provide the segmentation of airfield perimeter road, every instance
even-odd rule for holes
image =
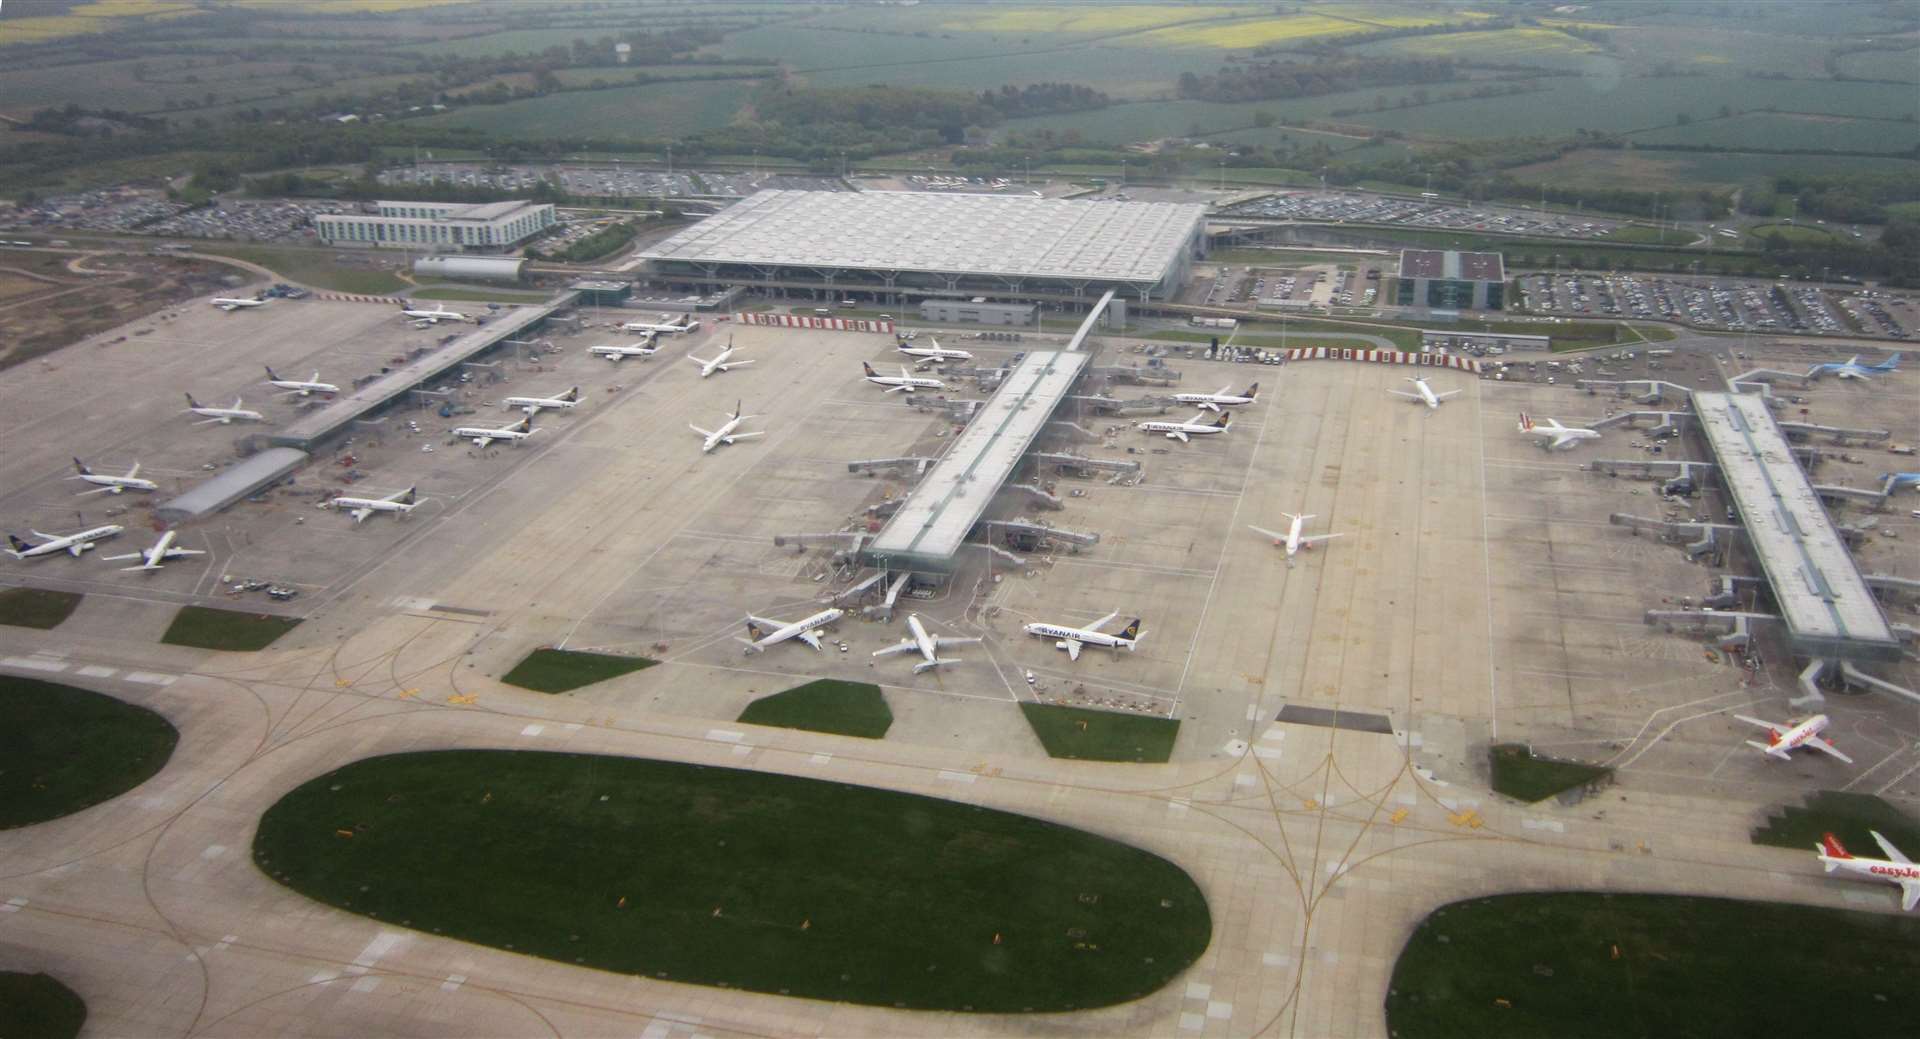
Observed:
[[[771,532],[836,529],[884,484],[845,473],[844,462],[930,444],[927,420],[845,373],[886,351],[880,338],[737,330],[748,368],[703,382],[678,353],[715,349],[713,329],[622,372],[621,402],[556,419],[547,444],[528,442],[520,471],[409,527],[398,551],[326,593],[309,623],[261,654],[208,654],[151,644],[165,606],[92,595],[70,626],[45,634],[0,627],[0,669],[95,687],[162,712],[183,732],[171,763],[141,789],[70,818],[0,834],[0,966],[48,969],[88,999],[91,1028],[107,1035],[951,1035],[1380,1036],[1386,979],[1405,934],[1437,904],[1485,893],[1559,887],[1698,892],[1888,909],[1887,889],[1822,879],[1810,854],[1750,846],[1746,833],[1764,809],[1840,774],[1818,761],[1779,766],[1742,756],[1724,711],[1778,703],[1790,673],[1747,686],[1738,670],[1702,661],[1697,641],[1645,629],[1637,613],[1652,599],[1704,583],[1672,550],[1605,527],[1605,511],[1645,505],[1644,486],[1600,479],[1513,436],[1513,410],[1592,418],[1564,388],[1437,377],[1467,392],[1435,413],[1386,395],[1404,369],[1331,363],[1270,369],[1280,388],[1220,443],[1167,444],[1139,488],[1088,483],[1059,522],[1107,534],[1098,549],[927,607],[952,628],[989,635],[978,661],[931,677],[867,667],[866,653],[898,637],[899,625],[842,624],[852,654],[787,647],[744,661],[731,641],[742,604],[793,613],[820,594],[804,559],[769,545]],[[255,819],[290,787],[373,753],[470,746],[614,753],[768,770],[916,791],[1055,819],[1153,849],[1194,874],[1213,906],[1214,944],[1185,977],[1133,1005],[1041,1019],[918,1014],[804,1001],[613,975],[434,937],[317,905],[264,877],[248,857]],[[1175,764],[1147,768],[1046,760],[1010,703],[1026,667],[1159,697],[1184,720]],[[729,723],[744,703],[811,673],[881,680],[900,720],[885,741],[856,740]],[[1498,729],[1499,737],[1548,740],[1625,766],[1621,784],[1574,806],[1519,806],[1487,794],[1473,754]],[[535,695],[492,679],[531,647],[558,642],[662,655],[667,664],[568,696]],[[1090,652],[1073,671],[1047,643],[1015,635],[1023,613],[1093,614],[1137,602],[1153,633],[1133,657]],[[1245,523],[1273,524],[1279,510],[1319,512],[1313,529],[1347,534],[1290,569]],[[687,428],[744,399],[770,436],[703,456]],[[1908,734],[1863,746],[1859,789],[1890,789],[1920,765]],[[1273,722],[1282,703],[1385,713],[1396,731],[1379,734]],[[1911,726],[1908,714],[1834,704],[1866,738]],[[472,487],[503,457],[439,459]],[[1254,370],[1194,363],[1188,379],[1209,389]],[[1115,448],[1159,446],[1127,429]]]

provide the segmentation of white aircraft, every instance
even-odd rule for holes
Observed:
[[[1886,855],[1886,859],[1861,858],[1848,853],[1832,833],[1825,833],[1821,844],[1815,848],[1826,873],[1831,874],[1837,869],[1883,879],[1902,887],[1902,911],[1911,911],[1920,900],[1920,869],[1878,832],[1869,830],[1870,834]]]
[[[174,547],[173,543],[177,536],[177,531],[169,530],[163,534],[152,547],[134,553],[102,557],[102,561],[143,560],[139,565],[121,568],[122,571],[141,571],[152,572],[162,568],[166,560],[186,556],[205,555],[204,551]]]
[[[748,637],[737,639],[747,646],[747,652],[763,652],[771,646],[796,637],[817,651],[822,649],[821,641],[815,630],[841,619],[846,611],[830,608],[799,621],[791,623],[749,615],[746,619]]]
[[[1388,390],[1392,394],[1404,397],[1426,405],[1430,409],[1436,409],[1441,402],[1462,392],[1458,389],[1436,394],[1429,386],[1424,377],[1415,377],[1405,380],[1413,383],[1417,392],[1411,393],[1395,390]]]
[[[1083,646],[1092,645],[1117,650],[1123,647],[1132,652],[1144,633],[1140,628],[1140,618],[1133,618],[1120,634],[1108,634],[1096,630],[1115,620],[1120,614],[1116,611],[1084,628],[1073,628],[1040,623],[1026,624],[1024,629],[1029,635],[1056,640],[1056,647],[1068,651],[1071,660],[1077,661]]]
[[[1215,423],[1206,423],[1201,421],[1206,415],[1202,410],[1190,422],[1149,421],[1138,423],[1136,428],[1142,432],[1163,434],[1167,437],[1187,444],[1192,436],[1222,434],[1228,431],[1231,416],[1223,412]]]
[[[102,493],[119,494],[129,489],[147,492],[157,491],[157,484],[153,481],[137,477],[142,465],[136,461],[125,476],[117,476],[96,474],[77,457],[73,459],[77,475],[69,478],[83,481],[98,485],[98,489],[80,492],[80,496]]]
[[[410,487],[405,490],[380,498],[368,498],[344,496],[332,498],[326,503],[329,508],[351,510],[350,514],[357,525],[376,512],[386,512],[397,513],[404,517],[419,505],[432,499],[416,499],[417,487]]]
[[[260,307],[267,305],[267,301],[263,299],[251,298],[212,298],[209,303],[225,312],[232,312],[236,310]]]
[[[740,433],[734,432],[743,421],[761,416],[743,416],[741,403],[737,402],[735,411],[725,423],[712,432],[690,424],[689,428],[705,437],[701,452],[706,453],[723,444],[730,445],[739,440],[758,438],[764,436],[765,432]]]
[[[441,321],[468,321],[467,315],[438,306],[431,310],[411,308],[402,302],[400,311],[404,316],[431,324],[436,324]]]
[[[901,366],[899,376],[879,376],[870,365],[863,360],[862,364],[865,375],[865,380],[871,383],[887,387],[886,393],[899,392],[911,393],[916,389],[943,389],[944,385],[939,379],[912,377],[905,366]]]
[[[756,363],[752,360],[736,361],[729,360],[734,352],[730,338],[728,345],[710,360],[698,358],[690,354],[685,358],[701,366],[701,378],[705,378],[715,372],[727,372],[734,368],[743,367]]]
[[[1804,746],[1819,750],[1850,765],[1854,760],[1838,750],[1832,742],[1820,735],[1829,726],[1829,718],[1824,714],[1816,714],[1796,724],[1781,724],[1735,713],[1737,720],[1769,730],[1768,740],[1765,744],[1755,740],[1744,741],[1750,746],[1780,760],[1790,760],[1790,752]]]
[[[897,348],[900,353],[910,356],[925,359],[939,365],[947,361],[969,361],[973,359],[973,354],[963,350],[948,349],[940,347],[936,339],[929,338],[930,346],[915,346],[904,340],[897,342]]]
[[[286,391],[302,396],[308,396],[315,392],[330,393],[338,393],[339,389],[336,385],[319,381],[319,371],[315,371],[311,380],[306,381],[282,379],[273,372],[270,366],[265,366],[269,384]]]
[[[1173,399],[1184,404],[1195,405],[1204,410],[1221,411],[1223,406],[1241,406],[1256,402],[1259,385],[1256,381],[1242,394],[1230,394],[1231,384],[1223,386],[1219,392],[1210,394],[1202,393],[1174,394]]]
[[[1870,382],[1873,375],[1898,372],[1902,354],[1894,353],[1886,361],[1872,365],[1861,364],[1859,355],[1855,355],[1845,362],[1814,365],[1809,370],[1808,377],[1817,377],[1822,374],[1834,374],[1843,379],[1856,379]]]
[[[629,322],[620,326],[623,331],[657,334],[671,334],[688,333],[700,327],[700,322],[688,316],[676,321],[663,314],[661,322],[654,323],[646,322]]]
[[[959,663],[958,658],[939,658],[938,651],[949,647],[983,642],[982,638],[944,638],[930,635],[915,613],[908,616],[908,625],[912,637],[901,641],[892,646],[873,652],[872,656],[877,657],[916,650],[924,659],[912,668],[916,675],[935,668]]]
[[[124,531],[124,527],[117,525],[105,525],[68,535],[52,535],[30,530],[32,537],[44,539],[40,544],[30,545],[16,535],[9,534],[8,539],[13,547],[6,551],[15,558],[22,560],[64,551],[77,558],[84,552],[95,548],[95,542],[116,536]]]
[[[598,345],[590,347],[588,351],[590,355],[605,357],[611,362],[619,362],[629,357],[642,357],[649,358],[658,352],[658,346],[654,344],[654,340],[650,337],[637,344]]]
[[[1285,534],[1255,526],[1249,525],[1249,528],[1272,539],[1274,545],[1285,547],[1288,565],[1292,567],[1295,554],[1302,549],[1311,549],[1314,545],[1344,535],[1337,533],[1309,536],[1302,536],[1303,523],[1308,519],[1313,518],[1312,514],[1300,515],[1281,513],[1292,521],[1288,530]]]
[[[1587,428],[1565,427],[1553,418],[1544,419],[1544,426],[1527,413],[1521,412],[1519,416],[1518,432],[1540,438],[1542,448],[1549,450],[1566,450],[1585,440],[1598,440],[1601,435],[1598,431]]]
[[[508,440],[516,444],[537,432],[531,425],[531,415],[512,426],[502,428],[460,427],[453,430],[453,437],[472,439],[477,447],[484,448],[497,440]]]
[[[229,408],[215,407],[200,405],[189,392],[186,396],[190,412],[205,417],[205,421],[194,424],[199,425],[218,423],[229,424],[236,420],[265,422],[265,418],[260,412],[242,408],[243,400],[237,397],[233,406]]]
[[[571,409],[576,407],[579,401],[579,387],[575,386],[565,393],[554,397],[530,397],[508,396],[501,401],[502,406],[510,408],[520,408],[529,416],[535,415],[542,409]]]

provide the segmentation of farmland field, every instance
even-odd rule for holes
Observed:
[[[823,60],[814,50],[795,50],[793,37],[801,37],[801,30],[755,29],[729,38],[751,42],[757,51],[756,33],[770,34],[760,39],[783,41],[806,82],[817,87],[877,84],[977,91],[1001,85],[1067,81],[1085,85],[1120,98],[1169,95],[1182,72],[1209,73],[1217,69],[1218,55],[1196,50],[1146,50],[1105,44],[1044,50],[1022,49],[967,55],[966,41],[931,40],[846,33],[806,34],[803,40],[832,35],[832,60]],[[727,47],[721,52],[729,56],[751,56],[749,51]],[[943,57],[919,56],[944,51]]]
[[[1910,49],[1902,51],[1865,51],[1846,54],[1839,61],[1839,68],[1844,75],[1873,79],[1898,80],[1912,82],[1920,79],[1920,49]]]
[[[1371,26],[1344,19],[1315,14],[1170,27],[1141,35],[1125,42],[1152,47],[1193,47],[1245,49],[1333,36],[1351,35],[1372,30]]]
[[[1809,155],[1799,156],[1739,153],[1706,154],[1596,149],[1571,152],[1556,161],[1513,168],[1507,171],[1515,179],[1581,187],[1610,187],[1632,183],[1644,188],[1665,189],[1678,186],[1737,185],[1755,179],[1792,172],[1841,174],[1861,172],[1908,171],[1920,178],[1920,164],[1907,159]]]
[[[1353,53],[1425,58],[1450,57],[1460,61],[1533,66],[1552,69],[1587,70],[1618,65],[1614,59],[1606,57],[1599,46],[1555,30],[1539,28],[1510,29],[1413,37],[1383,41],[1352,48]]]
[[[1702,120],[1687,126],[1674,126],[1633,134],[1633,141],[1666,144],[1682,143],[1728,147],[1757,146],[1791,147],[1795,149],[1876,152],[1902,152],[1920,143],[1920,124],[1754,112],[1726,119]]]
[[[1828,48],[1812,44],[1801,36],[1749,31],[1744,25],[1737,27],[1692,28],[1680,33],[1664,27],[1624,26],[1608,32],[1608,38],[1641,69],[1668,63],[1680,71],[1724,78],[1743,78],[1755,69],[1800,78],[1824,77],[1823,59]]]
[[[719,81],[713,82],[663,83],[596,91],[566,93],[496,105],[479,105],[421,120],[426,125],[475,128],[513,137],[578,136],[641,138],[681,134],[724,126],[745,101],[753,86],[750,81]]]

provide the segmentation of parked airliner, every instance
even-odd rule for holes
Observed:
[[[737,639],[746,645],[748,652],[762,653],[769,647],[796,637],[817,651],[823,649],[816,630],[840,619],[846,612],[836,608],[830,608],[799,621],[790,623],[750,615],[746,617],[747,637]]]
[[[402,491],[380,498],[369,498],[345,496],[332,498],[326,503],[329,508],[350,510],[350,514],[357,525],[376,512],[396,513],[404,517],[419,505],[431,500],[416,498],[417,487],[410,487]]]
[[[1430,409],[1436,409],[1441,402],[1459,394],[1462,390],[1457,389],[1437,394],[1431,389],[1424,377],[1416,377],[1405,380],[1414,384],[1416,392],[1412,393],[1389,389],[1390,393],[1422,403]]]
[[[1795,724],[1777,723],[1735,713],[1736,720],[1769,730],[1767,742],[1763,743],[1753,740],[1744,741],[1750,746],[1769,756],[1782,760],[1790,760],[1790,752],[1801,747],[1810,747],[1850,764],[1854,760],[1838,750],[1832,742],[1820,734],[1828,727],[1830,719],[1824,714],[1816,714]]]
[[[101,557],[102,561],[120,561],[132,559],[143,560],[139,565],[119,568],[123,571],[139,571],[152,572],[161,569],[167,560],[187,556],[206,555],[205,551],[175,547],[173,543],[177,537],[177,531],[167,530],[152,547],[133,553]]]
[[[1274,546],[1284,546],[1288,565],[1292,566],[1297,552],[1303,549],[1311,549],[1314,545],[1344,535],[1337,533],[1309,536],[1303,536],[1303,528],[1305,520],[1314,518],[1312,514],[1298,515],[1281,513],[1291,520],[1288,531],[1284,534],[1249,524],[1249,528],[1272,539]]]
[[[234,420],[265,422],[264,416],[259,412],[243,408],[243,400],[237,397],[233,407],[227,408],[200,405],[189,392],[186,396],[190,412],[204,417],[205,420],[194,425],[215,424],[231,424]]]
[[[1230,392],[1231,384],[1224,386],[1216,393],[1186,393],[1173,395],[1174,400],[1185,404],[1197,406],[1202,409],[1218,412],[1224,407],[1249,405],[1256,402],[1259,385],[1256,381],[1248,387],[1244,393],[1234,394]]]
[[[588,353],[591,355],[605,357],[611,362],[619,362],[629,357],[638,357],[649,358],[659,351],[651,337],[640,342],[633,344],[597,345],[589,348]]]
[[[1878,832],[1869,830],[1870,834],[1886,855],[1885,859],[1860,858],[1850,854],[1832,833],[1825,833],[1821,844],[1815,848],[1826,873],[1831,874],[1838,869],[1899,884],[1902,892],[1901,904],[1903,911],[1911,911],[1920,900],[1920,869]]]
[[[912,668],[914,674],[962,662],[957,658],[942,658],[938,656],[940,650],[955,646],[981,643],[983,639],[975,637],[956,638],[938,637],[930,635],[916,614],[910,614],[907,622],[912,636],[886,648],[873,652],[872,656],[877,657],[912,651],[920,654],[924,660]]]
[[[1833,374],[1843,379],[1856,379],[1864,381],[1871,381],[1872,376],[1897,372],[1902,355],[1896,351],[1886,361],[1873,365],[1861,364],[1859,355],[1855,355],[1845,362],[1812,365],[1807,374],[1810,379],[1825,374]]]
[[[38,544],[29,544],[17,536],[9,534],[8,539],[12,547],[6,551],[16,559],[25,559],[55,554],[63,551],[76,558],[84,552],[95,548],[95,542],[116,536],[124,531],[124,527],[110,524],[67,535],[53,535],[30,530],[31,536],[45,540]]]
[[[1186,443],[1190,442],[1190,437],[1227,433],[1232,416],[1223,412],[1216,421],[1211,423],[1203,422],[1206,412],[1200,411],[1190,422],[1149,421],[1138,423],[1135,428],[1143,432],[1164,434],[1167,438]]]
[[[532,397],[510,396],[501,400],[502,407],[522,409],[529,417],[535,415],[542,409],[572,409],[577,406],[579,399],[579,386],[574,386],[561,395],[550,397]]]
[[[903,340],[897,343],[897,349],[900,353],[939,364],[949,361],[969,361],[973,359],[973,355],[967,351],[943,348],[938,344],[937,340],[929,337],[930,346],[917,346]]]
[[[758,438],[764,436],[766,432],[739,433],[735,431],[743,421],[761,416],[742,416],[741,402],[737,401],[736,410],[725,423],[715,430],[710,431],[691,424],[690,429],[704,437],[702,452],[706,454],[722,444],[730,445],[739,440]]]
[[[237,310],[257,308],[268,305],[266,300],[257,298],[212,298],[209,303],[217,308],[229,313]]]
[[[81,492],[79,496],[103,493],[119,494],[128,489],[146,492],[157,491],[157,484],[153,481],[138,477],[142,465],[137,460],[124,476],[115,476],[95,473],[77,457],[73,461],[78,475],[69,478],[83,481],[98,485],[98,489]]]
[[[700,378],[705,378],[717,371],[723,373],[736,368],[752,365],[755,360],[730,361],[734,351],[730,338],[728,345],[712,359],[702,359],[689,354],[686,359],[701,366]]]
[[[292,380],[279,378],[269,366],[265,366],[268,383],[278,388],[300,396],[308,396],[315,392],[330,393],[339,393],[338,385],[318,381],[320,372],[315,371],[311,380]]]
[[[900,392],[911,393],[918,389],[944,389],[944,383],[937,379],[911,376],[905,366],[901,366],[899,376],[888,376],[878,375],[869,363],[862,361],[865,381],[885,387],[887,393]]]
[[[1124,647],[1131,653],[1144,634],[1140,627],[1140,618],[1133,618],[1119,634],[1108,634],[1097,630],[1119,617],[1117,610],[1084,628],[1078,628],[1039,623],[1031,623],[1024,626],[1026,633],[1033,636],[1056,640],[1056,647],[1068,651],[1071,660],[1077,661],[1082,649],[1089,645],[1117,650]]]
[[[1546,418],[1543,425],[1526,412],[1521,412],[1519,416],[1518,432],[1540,438],[1541,446],[1547,450],[1566,450],[1585,440],[1598,440],[1601,436],[1600,432],[1593,429],[1562,426],[1556,419]]]
[[[625,323],[621,327],[622,331],[655,334],[674,334],[692,332],[700,327],[700,322],[689,317],[684,317],[678,321],[667,319],[657,323],[643,322],[638,321]]]
[[[456,428],[453,432],[453,437],[472,439],[476,447],[484,448],[497,440],[505,440],[513,442],[516,446],[519,441],[528,438],[537,431],[531,424],[531,415],[512,425],[504,428],[464,427]]]
[[[432,310],[412,308],[403,303],[400,311],[404,316],[432,324],[436,324],[441,321],[464,321],[469,320],[465,314],[437,306]]]

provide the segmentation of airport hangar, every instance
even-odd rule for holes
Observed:
[[[924,298],[970,299],[980,297],[1089,303],[1111,289],[1118,300],[1145,303],[1172,297],[1187,279],[1193,262],[1206,254],[1205,207],[1201,204],[1091,201],[1005,195],[764,190],[641,252],[648,280],[665,287],[697,292],[737,286],[773,295],[801,295],[819,300],[868,299],[893,308]]]

